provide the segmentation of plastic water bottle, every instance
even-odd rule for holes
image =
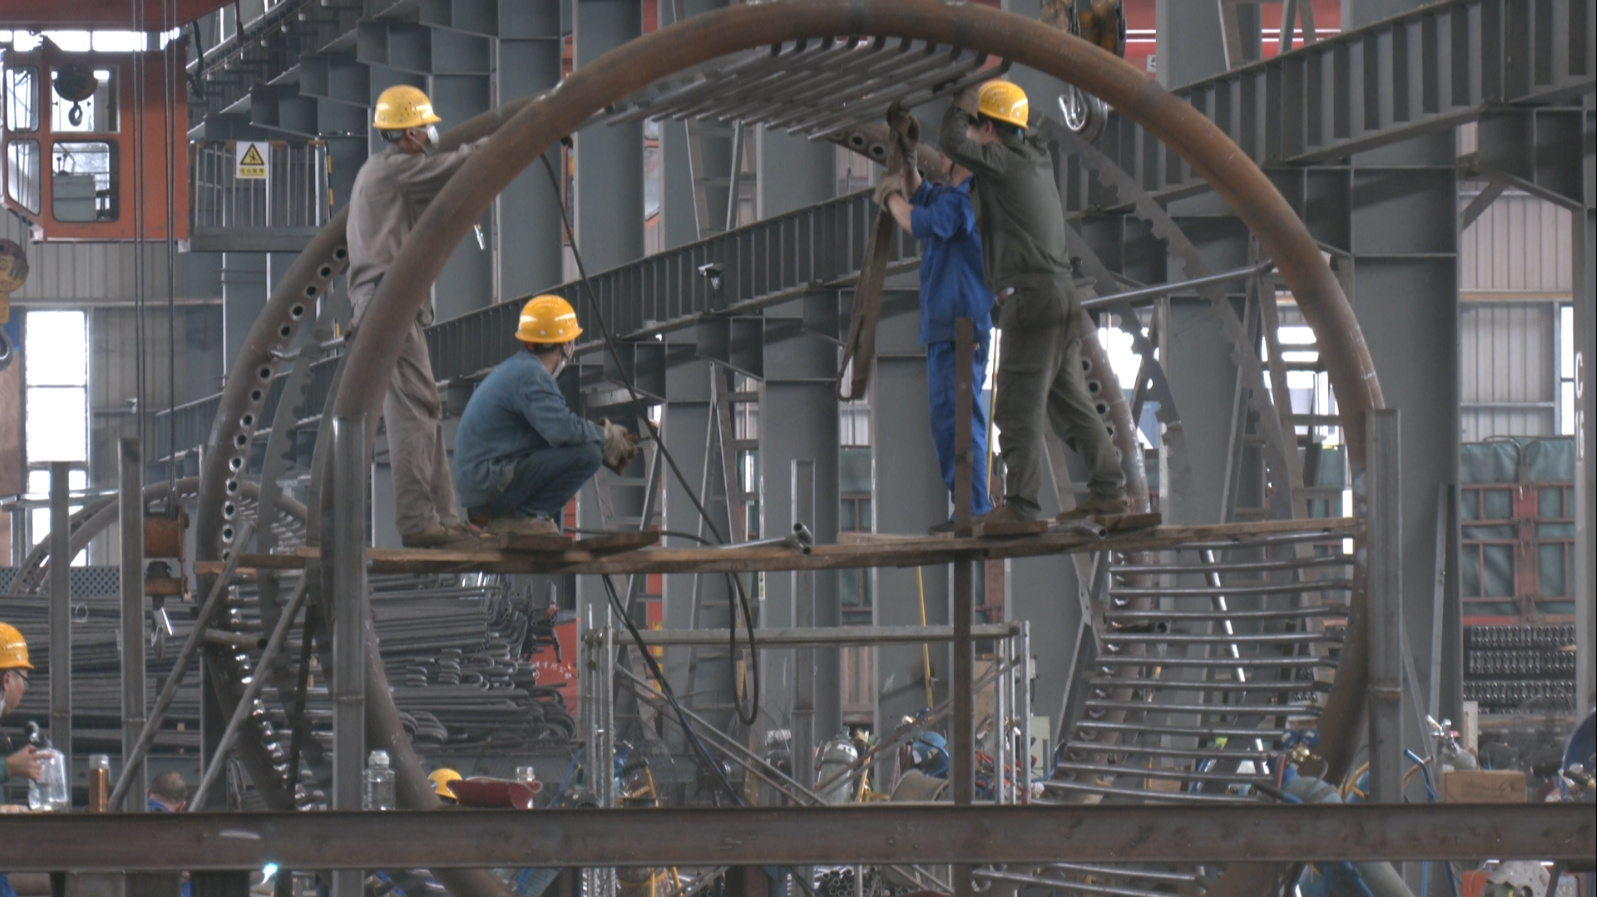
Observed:
[[[365,773],[364,786],[363,809],[369,811],[377,810],[382,811],[394,810],[396,805],[395,774],[390,765],[390,759],[386,751],[375,750],[370,753]]]
[[[36,756],[41,765],[41,778],[37,781],[29,780],[29,807],[35,811],[58,812],[70,810],[70,795],[64,755],[52,747],[37,751]]]

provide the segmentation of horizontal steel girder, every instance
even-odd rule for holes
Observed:
[[[141,871],[248,869],[275,863],[285,868],[456,868],[488,866],[732,865],[913,862],[1030,863],[1069,861],[1132,861],[1477,860],[1486,856],[1591,862],[1597,850],[1597,817],[1581,804],[1065,807],[926,806],[922,805],[761,809],[624,809],[602,810],[50,815],[0,817],[9,870]]]

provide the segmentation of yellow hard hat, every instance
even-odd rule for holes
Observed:
[[[560,344],[575,340],[583,331],[578,324],[575,311],[565,299],[557,295],[545,294],[529,300],[521,311],[516,337],[520,341],[539,344]]]
[[[30,670],[35,669],[29,660],[28,646],[20,631],[10,624],[0,623],[0,670],[23,668]]]
[[[408,85],[396,85],[383,91],[376,104],[373,124],[376,128],[384,130],[402,130],[424,126],[442,121],[434,112],[429,98],[422,90]]]
[[[1027,127],[1029,115],[1029,101],[1024,91],[1018,86],[1010,82],[995,80],[983,84],[979,93],[978,110],[981,114],[1023,129]]]
[[[428,778],[435,792],[439,797],[453,799],[457,798],[450,787],[451,782],[462,780],[463,776],[456,770],[449,768],[441,768],[431,773]]]

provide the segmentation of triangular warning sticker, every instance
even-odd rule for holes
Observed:
[[[239,162],[239,166],[264,166],[265,164],[256,144],[250,143],[243,157]]]

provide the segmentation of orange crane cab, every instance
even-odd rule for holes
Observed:
[[[166,50],[143,53],[65,52],[47,39],[34,51],[0,53],[0,139],[3,143],[0,188],[6,207],[30,221],[34,241],[95,241],[188,239],[187,85],[178,41]]]

